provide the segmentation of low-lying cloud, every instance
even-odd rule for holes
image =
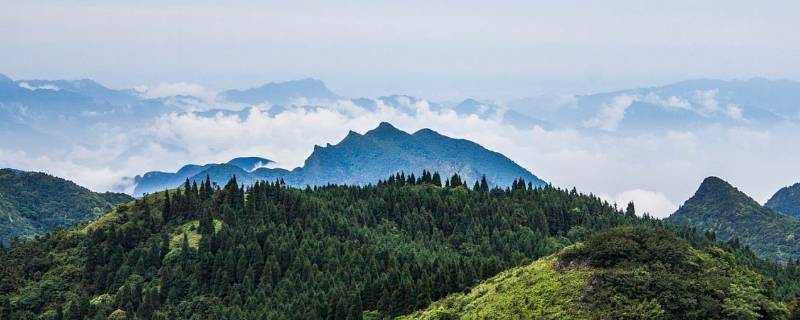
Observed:
[[[709,126],[689,131],[676,131],[631,136],[587,132],[577,129],[563,128],[550,130],[539,127],[524,129],[505,124],[498,119],[459,114],[448,109],[434,111],[426,101],[408,101],[401,110],[378,102],[374,111],[365,110],[349,101],[333,101],[323,108],[291,108],[271,114],[264,108],[250,108],[243,114],[218,113],[212,116],[201,116],[195,113],[178,112],[162,115],[142,128],[116,132],[93,144],[76,144],[68,153],[43,156],[12,150],[0,150],[0,166],[44,171],[73,180],[94,190],[132,191],[131,177],[151,170],[174,171],[188,163],[224,162],[238,156],[259,156],[274,160],[282,167],[290,169],[301,165],[316,144],[337,143],[351,130],[362,133],[375,127],[383,120],[409,132],[428,127],[448,136],[468,139],[506,155],[535,174],[559,187],[575,187],[584,192],[590,192],[621,205],[634,200],[639,213],[647,212],[658,217],[665,217],[692,194],[704,177],[714,175],[724,178],[762,202],[780,187],[800,180],[800,170],[795,161],[800,155],[794,138],[800,131],[796,125],[785,125],[764,130],[736,127]],[[633,102],[632,98],[619,99],[612,103],[604,121],[598,121],[598,126],[612,128],[623,107]],[[665,99],[676,107],[683,107],[683,100]]]

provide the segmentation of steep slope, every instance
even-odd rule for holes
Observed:
[[[193,181],[203,181],[208,175],[212,182],[222,186],[232,177],[236,176],[239,183],[250,184],[256,181],[282,179],[291,186],[338,184],[361,185],[370,184],[397,172],[414,173],[418,175],[424,170],[439,172],[445,178],[458,174],[471,185],[485,176],[491,186],[510,186],[515,179],[521,178],[535,186],[544,186],[544,181],[503,155],[485,148],[471,141],[447,137],[429,129],[423,129],[411,134],[402,131],[383,121],[378,127],[362,135],[351,131],[342,141],[335,145],[317,146],[302,166],[291,171],[274,168],[261,168],[250,170],[231,164],[242,160],[233,160],[227,164],[210,164],[203,166],[192,165],[184,166],[178,173],[150,172],[136,178],[137,185],[133,194],[139,196],[146,192],[150,193],[180,186],[187,178]]]
[[[694,196],[689,199],[674,213],[665,220],[669,223],[694,227],[702,231],[714,231],[719,239],[726,240],[737,238],[741,243],[751,247],[753,251],[762,256],[782,260],[800,258],[800,243],[795,239],[800,239],[800,220],[779,213],[769,208],[763,207],[753,199],[718,177],[709,177],[704,180]]]
[[[737,262],[733,254],[713,246],[695,249],[665,230],[627,227],[614,229],[596,235],[584,245],[580,244],[566,249],[559,254],[543,258],[529,265],[507,270],[464,293],[457,293],[434,303],[430,307],[400,319],[760,319],[780,319],[789,317],[788,310],[783,303],[773,300],[773,292],[769,280]]]
[[[782,188],[771,197],[764,206],[774,209],[779,212],[795,217],[800,217],[800,183],[793,184],[795,185]]]
[[[25,238],[48,232],[60,226],[68,227],[94,218],[117,204],[133,200],[129,195],[110,193],[96,193],[66,180],[41,173],[26,172],[10,169],[0,169],[0,242],[6,243],[13,238],[18,236]]]

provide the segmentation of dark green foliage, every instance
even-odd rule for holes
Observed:
[[[460,292],[505,269],[523,264],[557,251],[574,242],[590,238],[599,231],[622,225],[662,225],[659,221],[625,214],[596,197],[550,187],[536,188],[518,179],[510,189],[459,186],[447,188],[437,186],[437,173],[424,172],[420,175],[399,173],[373,186],[329,186],[300,189],[287,187],[282,181],[258,183],[245,189],[233,179],[221,188],[205,183],[186,183],[178,190],[151,195],[130,204],[122,205],[93,223],[53,233],[0,250],[0,318],[38,319],[67,312],[84,318],[173,319],[342,319],[379,318],[410,313],[448,294]],[[686,240],[674,241],[666,233],[643,233],[614,241],[625,245],[625,256],[614,253],[610,247],[585,261],[603,261],[613,269],[633,263],[658,266],[686,263],[685,255],[678,251],[706,247],[715,242],[713,234],[700,235],[692,229],[675,227],[677,233]],[[795,273],[745,254],[747,249],[732,244],[727,249],[742,253],[743,261],[780,278],[776,292],[786,292],[785,299],[794,297]],[[608,245],[594,240],[586,240],[593,245]],[[652,250],[668,254],[645,253]]]
[[[712,245],[699,249],[692,248],[687,241],[680,239],[665,229],[642,227],[621,227],[602,232],[593,237],[583,245],[566,251],[559,256],[559,265],[563,268],[588,265],[594,271],[588,282],[588,291],[584,297],[585,308],[597,318],[624,319],[785,319],[789,312],[783,304],[775,301],[774,282],[756,273],[737,260],[734,254]]]
[[[793,184],[795,185],[782,188],[771,197],[765,205],[766,206],[784,214],[796,217],[800,217],[800,183]]]
[[[597,197],[546,187],[533,189],[518,181],[516,190],[492,189],[443,188],[436,185],[438,173],[424,172],[421,176],[396,174],[372,187],[332,186],[301,189],[290,188],[279,182],[261,182],[244,190],[233,179],[221,189],[212,190],[206,183],[185,185],[179,190],[151,195],[129,206],[121,206],[108,217],[73,231],[62,231],[6,249],[0,262],[0,302],[6,303],[0,316],[40,315],[58,308],[77,296],[93,302],[105,295],[112,297],[107,304],[92,303],[80,311],[95,317],[107,317],[113,310],[123,310],[128,317],[178,319],[192,317],[220,319],[291,318],[360,319],[367,309],[384,316],[405,314],[428,305],[433,300],[464,289],[507,268],[550,254],[572,242],[564,236],[578,228],[590,232],[622,224],[658,224],[653,220],[628,217]]]
[[[0,243],[6,244],[15,237],[27,238],[51,231],[58,227],[68,227],[94,218],[107,211],[114,205],[133,200],[129,195],[114,193],[96,193],[75,184],[69,181],[42,173],[32,172],[26,172],[10,169],[0,169]]]
[[[679,239],[669,230],[661,229],[627,227],[610,229],[590,238],[582,247],[567,251],[560,256],[562,261],[574,261],[587,264],[594,267],[608,268],[622,266],[659,263],[666,266],[679,266],[684,260],[690,246],[685,240]]]

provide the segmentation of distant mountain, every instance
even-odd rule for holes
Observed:
[[[215,164],[198,165],[190,164],[182,167],[176,172],[172,173],[168,172],[154,171],[148,172],[143,175],[134,177],[134,182],[136,185],[133,194],[137,196],[140,196],[145,193],[152,193],[179,186],[187,179],[215,165]]]
[[[31,90],[46,90],[71,92],[92,98],[95,102],[115,104],[123,104],[133,102],[140,99],[130,91],[110,89],[91,79],[82,79],[78,80],[20,80],[15,82],[19,86]]]
[[[256,158],[235,159],[227,164],[191,165],[183,167],[177,173],[150,172],[136,178],[137,185],[133,193],[137,196],[178,186],[187,179],[201,181],[208,175],[214,183],[222,185],[235,175],[239,183],[250,184],[256,181],[282,179],[288,184],[294,186],[337,184],[366,185],[397,172],[419,173],[423,170],[439,172],[445,178],[457,173],[468,182],[473,183],[485,175],[490,185],[509,186],[515,179],[522,178],[536,186],[543,186],[545,182],[503,155],[485,148],[468,140],[450,138],[429,129],[423,129],[411,134],[404,132],[385,122],[362,135],[352,131],[337,145],[315,146],[313,151],[302,166],[290,171],[284,169],[260,167],[253,170],[249,164],[271,160]]]
[[[800,122],[800,82],[785,80],[772,80],[760,78],[746,80],[695,79],[665,85],[579,95],[544,95],[512,100],[507,103],[509,109],[556,126],[628,132],[684,130],[706,125],[745,126],[767,126],[788,121]]]
[[[15,237],[25,238],[48,232],[60,226],[67,227],[95,218],[117,204],[133,200],[129,195],[115,193],[95,193],[72,182],[42,173],[21,171],[12,169],[0,169],[0,242],[6,243]]]
[[[800,99],[800,82],[755,78],[748,80],[725,80],[707,79],[689,80],[663,86],[633,89],[579,96],[576,101],[577,109],[571,121],[580,122],[599,115],[607,108],[622,108],[621,101],[626,101],[630,103],[624,110],[624,117],[620,119],[619,130],[669,130],[684,129],[700,125],[714,124],[737,125],[767,125],[783,121],[800,119],[800,112],[798,108]],[[624,100],[615,100],[622,96]]]
[[[111,126],[116,130],[137,130],[160,115],[175,111],[179,109],[169,101],[156,99],[146,99],[131,90],[117,90],[108,88],[92,80],[14,80],[2,75],[0,79],[0,134],[9,139],[0,139],[0,147],[20,149],[33,154],[64,151],[59,149],[78,143],[89,144],[97,140],[99,135],[93,129],[108,131]]]
[[[321,80],[309,79],[296,80],[284,82],[271,82],[259,87],[242,90],[231,90],[225,91],[220,94],[221,98],[228,101],[251,104],[269,103],[275,105],[290,105],[296,102],[297,99],[303,98],[312,100],[315,99],[334,99],[339,97],[331,91],[327,87]]]
[[[257,169],[264,167],[273,162],[273,161],[268,159],[257,157],[241,157],[230,160],[226,163],[230,165],[236,166],[246,171],[251,172]]]
[[[516,178],[522,178],[540,187],[544,182],[530,172],[499,153],[488,150],[477,144],[467,140],[450,138],[429,129],[422,129],[410,135],[383,121],[376,129],[368,131],[363,135],[351,131],[339,144],[322,147],[317,146],[299,171],[305,184],[317,185],[331,183],[346,184],[363,184],[372,183],[394,172],[402,171],[418,173],[422,170],[437,171],[446,176],[457,173],[468,181],[475,182],[484,174],[492,185],[509,186]]]
[[[782,188],[771,197],[767,202],[765,206],[785,214],[796,217],[800,217],[800,183],[796,183],[796,184]]]
[[[689,199],[674,213],[665,220],[669,223],[694,227],[701,231],[714,231],[719,239],[724,240],[738,239],[741,243],[748,246],[760,256],[781,260],[796,259],[800,258],[800,224],[800,220],[781,214],[774,210],[763,206],[722,179],[715,177],[709,177],[704,180],[694,196]]]

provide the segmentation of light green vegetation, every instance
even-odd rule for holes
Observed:
[[[574,268],[557,271],[553,267],[557,260],[557,256],[549,256],[525,266],[505,271],[473,288],[467,293],[456,293],[434,303],[428,309],[400,318],[404,319],[495,319],[499,316],[505,316],[515,319],[582,319],[588,316],[580,309],[575,307],[575,303],[580,299],[586,287],[586,281],[592,272],[588,269]]]
[[[180,254],[181,246],[185,234],[189,247],[197,249],[199,245],[201,236],[198,231],[199,224],[200,224],[199,220],[192,220],[176,228],[176,231],[171,235],[169,244],[170,252],[166,255],[165,260],[171,259]],[[214,219],[214,228],[217,233],[222,227],[223,222],[218,219]]]

